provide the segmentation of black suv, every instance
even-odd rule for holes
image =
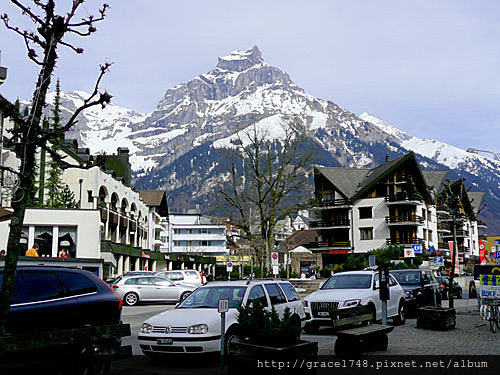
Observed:
[[[405,297],[407,305],[407,313],[416,313],[417,307],[428,306],[433,306],[435,299],[437,305],[441,305],[441,295],[439,287],[440,285],[432,272],[428,270],[409,269],[407,270],[391,270],[390,272],[398,281],[405,291]]]
[[[78,269],[42,266],[44,267],[18,267],[16,277],[16,287],[8,316],[8,331],[13,334],[48,331],[59,329],[69,329],[82,327],[88,325],[94,326],[120,323],[122,305],[122,301],[108,285],[91,272]],[[0,286],[2,284],[4,268],[0,267]]]

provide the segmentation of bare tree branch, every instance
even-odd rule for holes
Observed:
[[[24,14],[28,15],[34,22],[38,23],[43,26],[44,25],[44,21],[38,16],[31,11],[31,9],[22,4],[17,0],[11,0],[12,3],[22,9],[23,13]],[[40,5],[39,1],[35,1],[35,5]]]

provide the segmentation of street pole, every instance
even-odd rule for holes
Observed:
[[[448,297],[449,299],[449,308],[454,308],[453,288],[454,275],[455,271],[455,267],[457,256],[458,251],[456,235],[456,213],[453,208],[452,214],[453,224],[453,243],[452,264],[450,277]]]

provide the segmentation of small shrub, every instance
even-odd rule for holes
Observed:
[[[295,344],[299,341],[301,328],[300,323],[292,314],[288,307],[285,309],[283,319],[280,319],[278,314],[273,306],[272,311],[267,311],[259,300],[248,306],[240,306],[238,309],[238,322],[239,326],[238,335],[240,340],[254,344],[275,347],[282,347]]]

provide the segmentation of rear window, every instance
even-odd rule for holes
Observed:
[[[50,300],[63,297],[64,293],[63,286],[54,272],[24,272],[22,271],[17,273],[16,278],[16,286],[13,297],[12,304],[17,304],[42,301]]]
[[[291,284],[287,283],[282,283],[278,284],[280,285],[286,296],[289,302],[300,300],[300,296],[297,293],[295,289]]]
[[[281,303],[286,303],[286,300],[284,295],[280,288],[275,284],[266,284],[264,285],[267,291],[272,305],[283,304]]]
[[[71,272],[59,272],[58,275],[64,283],[66,290],[66,294],[72,296],[84,294],[97,292],[97,286],[93,282],[83,275],[77,273]]]

